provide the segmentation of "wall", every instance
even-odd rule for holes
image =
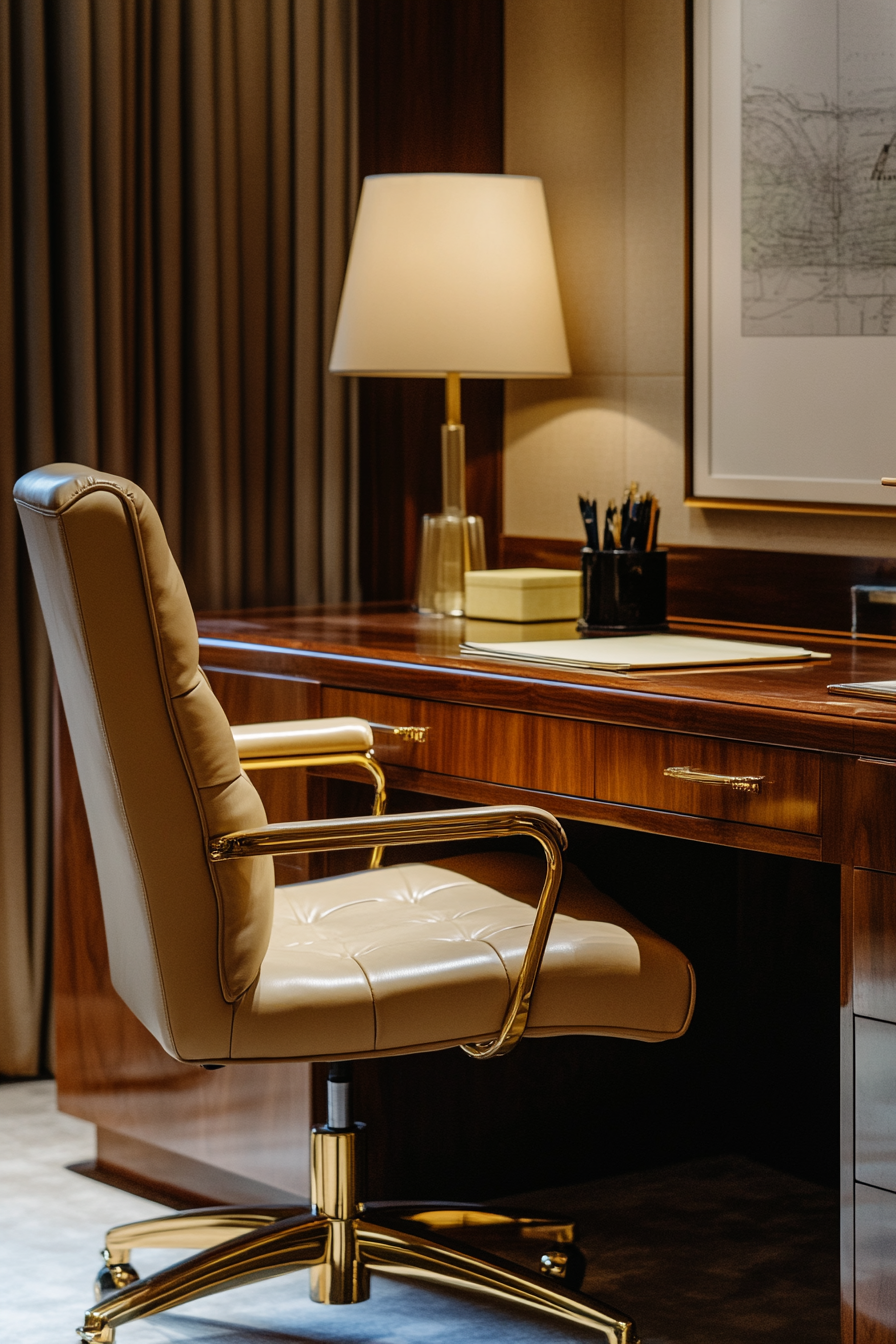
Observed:
[[[501,172],[503,167],[503,0],[358,0],[359,175],[399,172]],[[412,598],[421,513],[441,509],[440,426],[444,418],[444,388],[439,380],[365,378],[359,379],[359,572],[365,600]],[[499,381],[466,381],[463,394],[467,441],[467,498],[470,509],[484,517],[488,554],[496,560],[501,522],[501,459],[503,388]]]
[[[666,543],[875,556],[896,555],[896,522],[889,519],[690,508],[684,505],[685,87],[685,0],[505,0],[505,172],[539,174],[546,186],[574,375],[569,381],[507,383],[505,423],[504,532],[511,535],[578,539],[581,533],[577,493],[595,493],[602,506],[632,478],[659,494],[662,506],[661,540]]]

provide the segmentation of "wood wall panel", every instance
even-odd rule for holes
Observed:
[[[854,881],[853,986],[855,1012],[868,1017],[896,1023],[896,875],[856,869]]]
[[[813,834],[820,830],[820,761],[815,754],[696,736],[648,731],[600,724],[596,732],[595,759],[596,763],[595,796],[604,800],[681,813],[689,813]],[[759,795],[738,792],[726,787],[693,783],[664,776],[664,768],[681,766],[721,775],[744,775],[765,777]]]
[[[856,1287],[855,1344],[896,1344],[896,1195],[859,1184],[856,1189],[855,1233],[856,1239]]]
[[[503,172],[503,2],[494,0],[358,0],[359,87],[359,174],[402,172]],[[440,426],[443,420],[444,390],[439,379],[360,379],[360,574],[366,600],[412,597],[420,515],[441,508]],[[463,385],[463,416],[467,432],[467,507],[484,517],[489,564],[496,564],[502,511],[503,383],[468,379]]]
[[[701,620],[713,620],[762,625],[786,625],[799,629],[845,631],[851,630],[851,586],[859,584],[896,584],[896,559],[858,556],[821,555],[714,547],[672,545],[668,547],[668,609],[671,616]],[[533,566],[578,568],[581,542],[567,539],[533,538],[501,535],[499,558],[500,567]]]
[[[594,725],[579,721],[489,710],[475,707],[324,688],[323,711],[325,716],[354,715],[395,725],[418,725],[428,727],[426,742],[378,746],[377,753],[382,762],[407,765],[436,774],[484,779],[496,784],[527,788],[549,793],[590,796],[593,788]]]

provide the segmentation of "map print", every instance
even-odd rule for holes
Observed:
[[[742,334],[746,336],[896,336],[896,0],[742,0]]]

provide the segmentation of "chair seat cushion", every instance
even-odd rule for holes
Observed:
[[[498,1032],[529,939],[534,913],[527,890],[520,900],[476,879],[475,860],[481,858],[505,888],[544,870],[542,865],[520,855],[465,856],[474,863],[474,875],[433,864],[408,864],[276,888],[272,936],[257,981],[235,1008],[232,1057],[311,1059],[423,1050],[489,1038]],[[587,883],[587,919],[557,913],[533,999],[527,1035],[598,1034],[660,1040],[678,1036],[687,1028],[693,1008],[693,974],[685,956]]]

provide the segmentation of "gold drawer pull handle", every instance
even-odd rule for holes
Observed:
[[[424,726],[396,726],[371,722],[370,727],[376,731],[397,737],[403,741],[414,743],[425,743],[427,739],[428,727]]]
[[[694,783],[728,787],[737,792],[759,794],[765,778],[764,776],[750,776],[720,775],[705,772],[688,767],[665,767],[664,776]]]

